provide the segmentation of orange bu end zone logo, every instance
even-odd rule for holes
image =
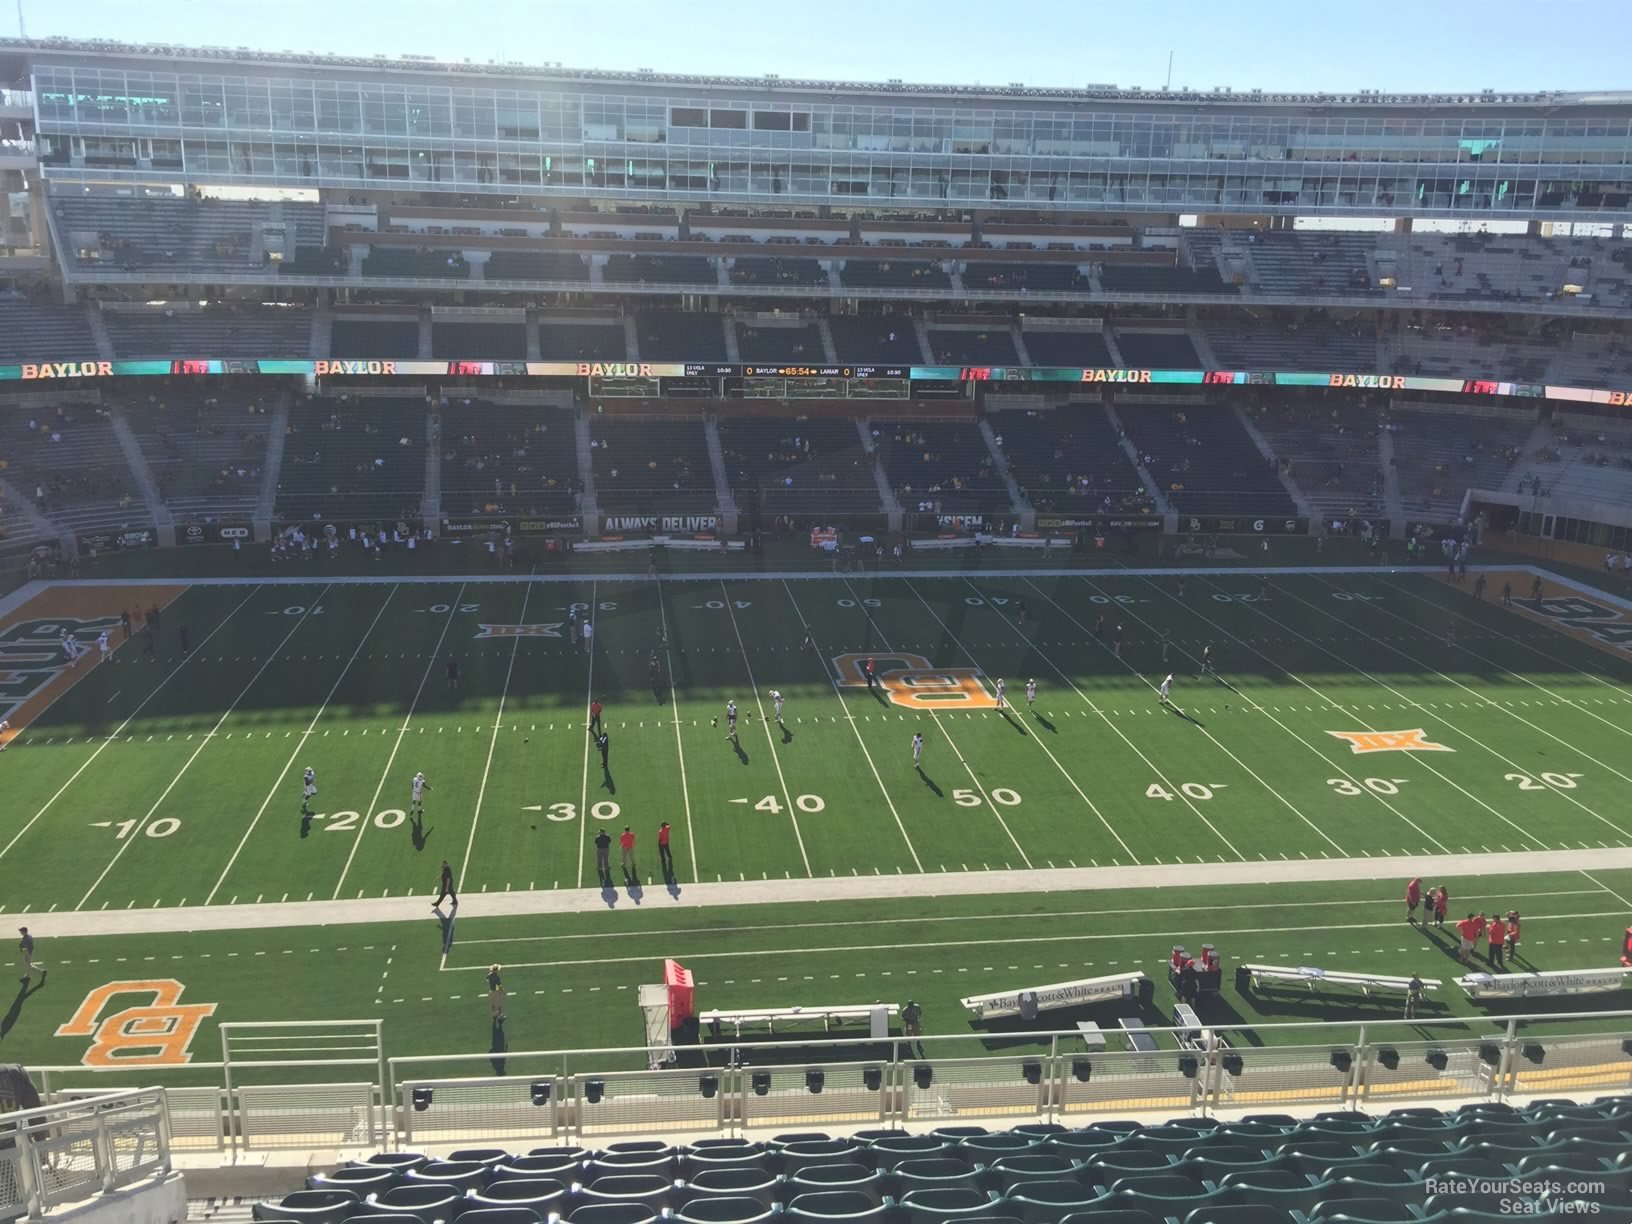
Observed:
[[[203,1020],[214,1014],[217,1003],[180,1005],[184,986],[175,979],[121,980],[105,984],[88,994],[71,1019],[55,1031],[58,1037],[89,1037],[93,1039],[82,1060],[83,1065],[100,1068],[131,1066],[170,1066],[187,1064],[191,1059],[190,1044]],[[153,1001],[145,1006],[132,1006],[103,1017],[103,1010],[113,998],[126,994],[150,995]]]
[[[1329,731],[1328,735],[1348,741],[1354,754],[1360,754],[1384,751],[1430,751],[1455,752],[1453,748],[1427,740],[1424,728],[1397,731],[1369,731],[1357,732]]]
[[[874,660],[875,679],[894,704],[912,709],[929,710],[951,706],[966,709],[996,709],[997,703],[981,682],[977,668],[937,668],[921,655],[896,653],[864,654],[851,653],[833,657],[841,687],[867,687],[865,664],[870,657]]]

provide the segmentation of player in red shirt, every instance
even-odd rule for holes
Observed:
[[[626,826],[619,839],[620,848],[622,853],[622,870],[627,881],[634,882],[638,880],[634,851],[635,843],[635,836],[630,827]]]
[[[1417,910],[1422,900],[1422,889],[1420,877],[1411,879],[1408,883],[1405,890],[1405,899],[1407,906],[1407,923],[1415,923]]]
[[[602,712],[603,708],[600,699],[595,699],[590,706],[590,720],[589,729],[593,732],[599,731],[601,727]]]
[[[674,880],[674,869],[670,844],[671,827],[667,821],[660,823],[657,833],[658,852],[660,857],[660,867],[666,880]]]
[[[1487,963],[1494,969],[1504,969],[1503,952],[1507,931],[1502,918],[1498,915],[1490,921],[1487,932],[1488,942]]]
[[[1465,919],[1457,923],[1456,927],[1459,937],[1459,960],[1465,964],[1469,963],[1471,954],[1480,933],[1480,928],[1474,916],[1471,912]]]

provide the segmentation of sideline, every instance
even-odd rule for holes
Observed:
[[[632,909],[810,902],[837,902],[966,895],[1122,890],[1137,893],[1164,887],[1192,889],[1223,885],[1279,885],[1283,883],[1388,879],[1447,878],[1632,869],[1632,848],[1609,849],[1184,864],[860,876],[689,884],[672,894],[650,888],[641,895],[658,903],[641,905],[621,889],[616,902]],[[407,897],[51,913],[34,912],[32,925],[41,939],[424,921],[429,895]],[[467,895],[460,907],[464,917],[507,917],[573,913],[603,913],[612,909],[599,887]]]

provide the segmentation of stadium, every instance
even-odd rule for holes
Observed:
[[[1632,93],[1337,94],[955,85],[692,75],[57,39],[0,38],[0,169],[8,202],[0,261],[1,918],[16,929],[18,989],[0,1020],[0,1219],[451,1222],[486,1224],[809,1221],[1162,1224],[1632,1219],[1632,303]]]

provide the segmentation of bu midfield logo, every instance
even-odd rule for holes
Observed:
[[[103,630],[113,631],[120,626],[119,616],[88,618],[65,617],[21,621],[0,630],[0,709],[8,714],[44,687],[68,665],[60,645],[60,635],[65,631],[76,635],[82,645],[91,646]]]
[[[560,638],[561,622],[554,623],[510,624],[479,624],[479,632],[475,635],[476,639],[528,637],[530,636]]]
[[[894,704],[920,710],[934,710],[949,707],[964,709],[996,709],[998,704],[981,683],[977,668],[936,668],[924,657],[913,654],[891,653],[871,655],[852,653],[833,657],[841,687],[867,687],[865,663],[871,657],[875,665],[875,678]]]
[[[1377,731],[1351,732],[1329,731],[1328,735],[1348,741],[1354,754],[1361,754],[1384,751],[1426,751],[1455,752],[1453,748],[1427,740],[1424,728],[1399,731]]]
[[[81,1060],[85,1066],[103,1068],[130,1066],[179,1066],[191,1061],[190,1045],[203,1020],[214,1014],[217,1004],[179,1004],[184,987],[176,979],[122,980],[105,984],[88,994],[72,1018],[56,1030],[56,1037],[92,1037],[92,1043]],[[123,994],[150,995],[151,1003],[127,1008],[103,1017],[102,1013],[112,999]]]

